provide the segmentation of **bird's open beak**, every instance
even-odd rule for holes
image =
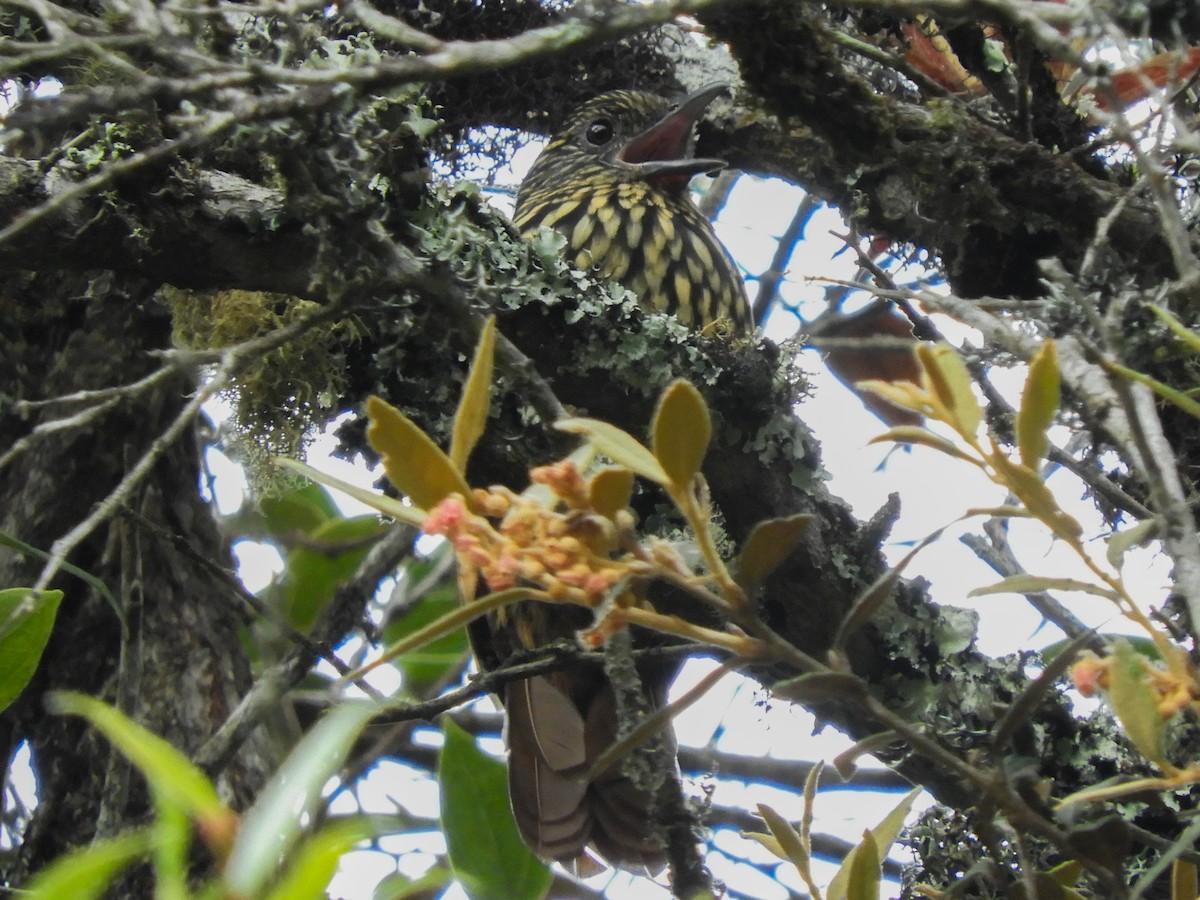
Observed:
[[[726,164],[722,160],[690,158],[689,154],[693,127],[709,104],[719,95],[727,91],[727,84],[710,84],[683,98],[659,121],[627,142],[617,153],[615,158],[636,172],[636,176],[644,180],[682,187],[695,175],[724,168]]]

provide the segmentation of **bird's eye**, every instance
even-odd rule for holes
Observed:
[[[610,120],[602,118],[593,121],[586,126],[585,133],[585,137],[588,143],[598,147],[606,144],[611,141],[614,135],[614,129]]]

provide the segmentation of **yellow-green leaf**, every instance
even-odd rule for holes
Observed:
[[[763,818],[775,841],[775,845],[762,840],[758,841],[769,850],[782,858],[791,862],[802,870],[808,866],[809,856],[803,845],[801,836],[790,823],[770,806],[763,804],[757,804],[758,814]]]
[[[1036,471],[1025,465],[1008,460],[1002,453],[996,452],[989,459],[1006,486],[1010,488],[1032,515],[1050,528],[1057,537],[1074,542],[1082,535],[1083,530],[1078,521],[1064,511],[1059,505],[1057,500]]]
[[[1164,324],[1194,352],[1200,353],[1200,335],[1186,326],[1163,307],[1156,304],[1149,304],[1149,307]]]
[[[738,582],[748,594],[753,592],[792,552],[815,517],[807,514],[798,514],[789,517],[764,520],[756,525],[747,538],[737,562]]]
[[[407,506],[400,502],[379,492],[357,486],[322,472],[304,463],[288,458],[277,457],[273,459],[273,465],[291,470],[306,477],[319,484],[333,488],[375,509],[384,515],[420,528],[425,520],[425,512],[412,506]]]
[[[1157,696],[1150,682],[1150,677],[1145,660],[1126,640],[1115,640],[1113,646],[1107,692],[1109,700],[1127,735],[1140,752],[1161,768],[1165,762],[1163,738],[1166,725],[1157,708]]]
[[[1077,860],[1072,859],[1055,866],[1046,873],[1052,880],[1062,887],[1071,887],[1077,883],[1083,871],[1083,865]],[[1188,900],[1195,900],[1194,896]]]
[[[963,451],[947,440],[919,426],[896,426],[870,439],[869,444],[881,443],[888,441],[904,444],[924,446],[958,459],[979,465],[979,461]]]
[[[1142,545],[1157,535],[1161,521],[1156,518],[1150,518],[1142,521],[1127,529],[1117,532],[1110,536],[1107,542],[1106,557],[1110,565],[1115,569],[1120,569],[1123,563],[1125,554],[1134,547]]]
[[[223,876],[227,894],[239,897],[264,897],[266,884],[272,879],[281,860],[293,860],[291,853],[304,830],[307,821],[322,803],[322,790],[343,764],[348,754],[371,717],[384,710],[372,702],[343,702],[329,710],[302,738],[258,795],[253,805],[245,814],[232,851],[225,862]]]
[[[485,322],[455,416],[449,457],[454,467],[459,473],[465,473],[467,462],[472,451],[485,430],[490,408],[491,389],[496,331],[495,316],[490,316]]]
[[[874,734],[855,742],[852,746],[838,753],[833,760],[833,766],[844,781],[849,781],[858,770],[858,761],[862,756],[892,747],[903,739],[893,729]],[[866,695],[865,684],[860,681],[859,693]]]
[[[849,868],[845,896],[846,900],[878,900],[881,875],[880,852],[875,840],[870,831],[865,831],[862,839],[846,862]],[[833,896],[831,887],[831,900]]]
[[[376,659],[344,675],[339,679],[340,683],[355,681],[382,665],[412,650],[429,645],[448,635],[489,611],[527,599],[550,600],[549,596],[543,591],[524,587],[515,587],[490,593],[452,610],[410,633],[390,646]]]
[[[672,484],[672,480],[653,453],[631,435],[619,428],[603,421],[587,418],[571,418],[558,421],[554,426],[564,432],[580,435],[588,439],[597,450],[619,464],[633,471],[634,473],[664,486]]]
[[[1103,597],[1110,600],[1119,599],[1113,591],[1100,585],[1065,577],[1046,577],[1029,574],[1023,574],[1007,577],[992,584],[971,590],[967,596],[975,597],[999,593],[1011,593],[1024,594],[1039,593],[1052,590],[1081,592]]]
[[[368,442],[380,454],[388,479],[419,508],[428,511],[448,496],[457,493],[470,501],[471,492],[461,473],[451,460],[412,420],[376,395],[367,400],[367,411],[370,422],[367,431]]]
[[[452,874],[447,868],[435,866],[417,878],[411,879],[398,873],[389,876],[377,885],[373,894],[371,900],[428,900],[432,897],[441,897],[452,880]]]
[[[326,888],[336,871],[341,858],[357,844],[383,830],[381,825],[365,818],[336,819],[307,839],[292,856],[278,882],[272,888],[264,900],[324,900],[327,896]]]
[[[680,379],[671,384],[661,396],[652,424],[651,433],[654,454],[676,488],[686,489],[699,471],[711,437],[711,422],[708,409],[700,393],[690,382]]]
[[[947,344],[919,344],[916,351],[924,372],[926,387],[948,415],[948,422],[964,437],[974,437],[982,420],[982,412],[972,388],[972,379],[958,351]]]
[[[855,900],[859,896],[868,897],[872,900],[878,899],[878,874],[881,859],[896,841],[917,797],[921,792],[921,788],[914,788],[886,815],[879,825],[864,834],[864,841],[855,847],[847,857],[831,882],[826,895],[826,900]],[[870,884],[871,873],[875,872],[874,892],[857,896],[853,891],[851,882],[857,869],[859,873],[858,884]],[[866,861],[858,861],[859,853],[867,853]],[[872,839],[868,845],[867,836]]]
[[[151,834],[149,829],[125,833],[117,837],[73,850],[57,858],[30,880],[20,895],[25,900],[92,900],[103,895],[114,877],[121,871],[136,860],[147,855],[152,847]]]
[[[1197,867],[1194,863],[1179,859],[1175,859],[1172,867],[1171,900],[1195,900],[1200,893],[1200,887],[1197,876]]]
[[[746,839],[754,841],[780,860],[789,861],[787,852],[777,838],[771,833],[740,831],[740,836]]]
[[[1045,455],[1048,443],[1046,433],[1058,410],[1060,396],[1060,376],[1054,341],[1046,341],[1032,360],[1022,395],[1021,403],[1016,416],[1016,434],[1020,457],[1025,466],[1036,470]]]
[[[927,393],[918,386],[908,381],[896,382],[870,379],[855,382],[855,386],[859,391],[875,394],[901,408],[910,410],[924,416],[929,415],[932,411],[931,399]]]
[[[87,695],[71,692],[55,692],[48,698],[48,707],[55,713],[77,715],[86,719],[143,773],[155,794],[185,813],[192,819],[218,819],[233,815],[222,803],[209,779],[182,753],[162,738],[132,721],[117,710]]]
[[[0,589],[0,711],[8,707],[22,692],[36,671],[53,628],[63,593],[57,590],[37,592],[26,588]]]
[[[1193,399],[1189,395],[1166,384],[1146,374],[1112,361],[1104,361],[1103,365],[1107,369],[1122,375],[1129,379],[1143,384],[1150,388],[1161,397],[1177,406],[1194,417],[1200,418],[1200,403]]]
[[[998,506],[994,507],[971,507],[963,514],[963,518],[978,516],[985,516],[1002,519],[1013,518],[1030,518],[1031,514],[1027,509],[1017,506]]]
[[[597,512],[611,519],[621,510],[628,508],[630,503],[634,484],[634,473],[625,467],[609,466],[603,468],[594,475],[589,482],[589,502]]]

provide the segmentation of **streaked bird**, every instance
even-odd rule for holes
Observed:
[[[582,105],[549,142],[519,189],[514,219],[523,234],[530,236],[546,225],[566,237],[569,262],[631,289],[647,309],[669,313],[691,328],[743,336],[752,332],[750,310],[738,270],[687,192],[691,177],[723,167],[719,160],[693,158],[690,154],[694,122],[725,87],[713,84],[674,103],[649,93],[620,91],[603,94]],[[657,822],[656,784],[631,780],[617,763],[599,774],[590,772],[597,757],[618,739],[617,695],[602,668],[575,663],[552,673],[511,682],[503,689],[509,752],[509,790],[515,819],[526,842],[544,859],[561,861],[582,872],[593,870],[598,859],[635,872],[654,875],[666,866],[665,823]],[[573,641],[577,631],[592,625],[593,613],[583,607],[525,601],[492,613],[471,625],[472,644],[482,667],[489,670],[555,641]],[[649,709],[663,705],[678,663],[660,662],[639,667]],[[673,755],[673,735],[662,736]],[[670,771],[656,774],[669,781]]]
[[[690,157],[693,125],[714,98],[725,90],[724,85],[710,85],[673,103],[650,93],[627,91],[608,92],[583,104],[551,139],[519,188],[513,219],[527,237],[546,225],[566,237],[568,259],[575,267],[615,281],[632,291],[646,308],[671,314],[695,330],[724,322],[735,335],[749,335],[752,325],[742,277],[709,223],[690,199],[687,185],[693,176],[725,167],[723,161]]]

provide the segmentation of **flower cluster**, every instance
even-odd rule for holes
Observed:
[[[647,565],[621,550],[617,524],[591,507],[587,482],[572,461],[567,460],[531,471],[532,482],[549,488],[554,498],[550,505],[531,495],[518,495],[502,487],[474,490],[469,501],[457,493],[449,496],[431,510],[424,523],[425,533],[445,536],[455,548],[460,564],[478,570],[492,592],[526,583],[543,589],[554,599],[595,607],[600,604],[618,583],[630,576],[647,573]]]
[[[1138,659],[1140,668],[1139,677],[1152,692],[1157,713],[1161,719],[1167,720],[1195,701],[1192,684],[1171,672],[1152,665],[1146,660]],[[1085,697],[1090,697],[1099,691],[1110,691],[1114,666],[1120,663],[1114,657],[1101,658],[1088,654],[1072,666],[1072,679],[1077,690]]]

